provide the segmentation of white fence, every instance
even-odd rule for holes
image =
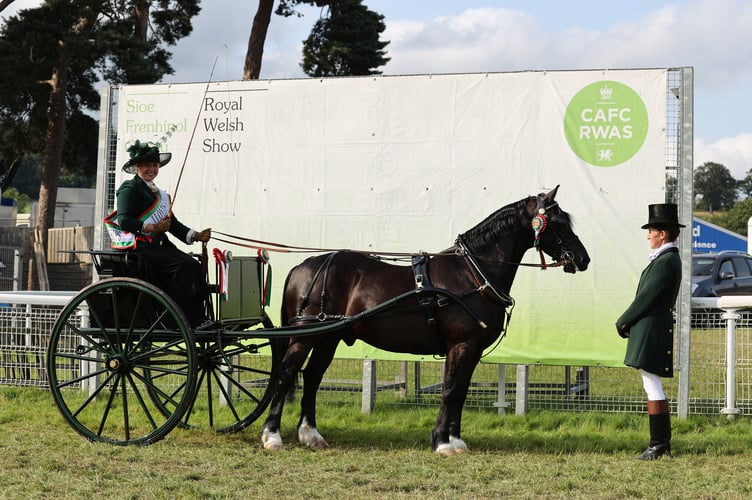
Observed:
[[[675,410],[683,403],[690,414],[720,414],[730,417],[752,414],[752,296],[692,299],[689,375],[666,380],[665,388]],[[482,363],[476,370],[466,406],[492,408],[502,412],[513,409],[519,415],[531,409],[587,411],[644,412],[645,400],[639,377],[629,368],[494,365]],[[47,340],[60,310],[76,292],[0,292],[0,385],[47,387],[45,359]],[[354,360],[336,359],[324,379],[322,399],[332,397],[340,401],[350,396],[367,413],[375,404],[437,404],[440,396],[443,362],[433,359],[417,362]],[[689,381],[688,391],[680,390],[678,385],[683,378]],[[688,400],[680,403],[681,394],[688,394]]]
[[[0,293],[0,384],[5,385],[34,386],[47,386],[46,378],[45,357],[48,338],[59,312],[77,292],[51,292],[27,291]]]
[[[696,298],[692,300],[693,308],[702,308],[708,310],[719,309],[723,311],[721,318],[725,323],[725,403],[720,412],[732,418],[741,412],[737,405],[736,397],[737,379],[737,363],[749,363],[750,359],[737,359],[738,329],[738,322],[743,319],[743,311],[752,307],[752,296],[726,296],[715,298]],[[745,355],[750,352],[745,348]]]

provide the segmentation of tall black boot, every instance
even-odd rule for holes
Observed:
[[[650,430],[650,442],[649,447],[636,459],[643,460],[654,460],[666,455],[670,455],[671,426],[669,405],[667,400],[662,400],[658,401],[648,401],[648,407]]]

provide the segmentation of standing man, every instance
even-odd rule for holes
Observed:
[[[681,283],[681,262],[676,242],[681,228],[686,227],[678,223],[677,204],[654,204],[648,206],[648,222],[641,227],[648,230],[647,237],[652,252],[649,256],[650,262],[641,275],[634,300],[616,322],[616,328],[619,335],[628,340],[624,364],[640,370],[646,394],[650,428],[650,445],[637,459],[643,460],[654,460],[670,453],[671,428],[669,404],[663,392],[662,377],[673,377],[674,320],[673,311]]]

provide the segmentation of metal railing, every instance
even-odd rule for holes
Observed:
[[[625,375],[626,368],[480,364],[476,370],[466,406],[497,409],[500,413],[512,408],[518,414],[541,408],[557,410],[627,412],[644,412],[644,396],[639,376]],[[692,414],[722,414],[729,418],[752,413],[752,296],[692,299],[692,325],[688,400],[684,403]],[[0,292],[0,385],[46,387],[45,359],[47,340],[59,312],[76,292]],[[370,411],[376,401],[380,404],[437,404],[440,396],[443,364],[440,360],[410,361],[386,361],[334,359],[321,390],[340,401],[349,394],[358,399],[364,412]],[[665,389],[677,409],[682,392],[676,379],[666,379]]]
[[[752,308],[752,296],[726,296],[722,297],[702,298],[692,298],[693,307],[708,309],[712,310],[716,309],[724,311],[720,317],[725,323],[725,403],[720,413],[727,415],[731,419],[741,413],[736,400],[737,341],[737,322],[743,318],[741,311]]]

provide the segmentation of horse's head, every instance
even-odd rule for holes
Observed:
[[[556,261],[563,264],[564,272],[573,273],[586,270],[590,261],[589,256],[584,246],[572,229],[569,215],[554,201],[559,185],[547,194],[540,193],[537,198],[537,203],[531,204],[531,221],[535,235],[535,244],[538,249],[543,251]]]

